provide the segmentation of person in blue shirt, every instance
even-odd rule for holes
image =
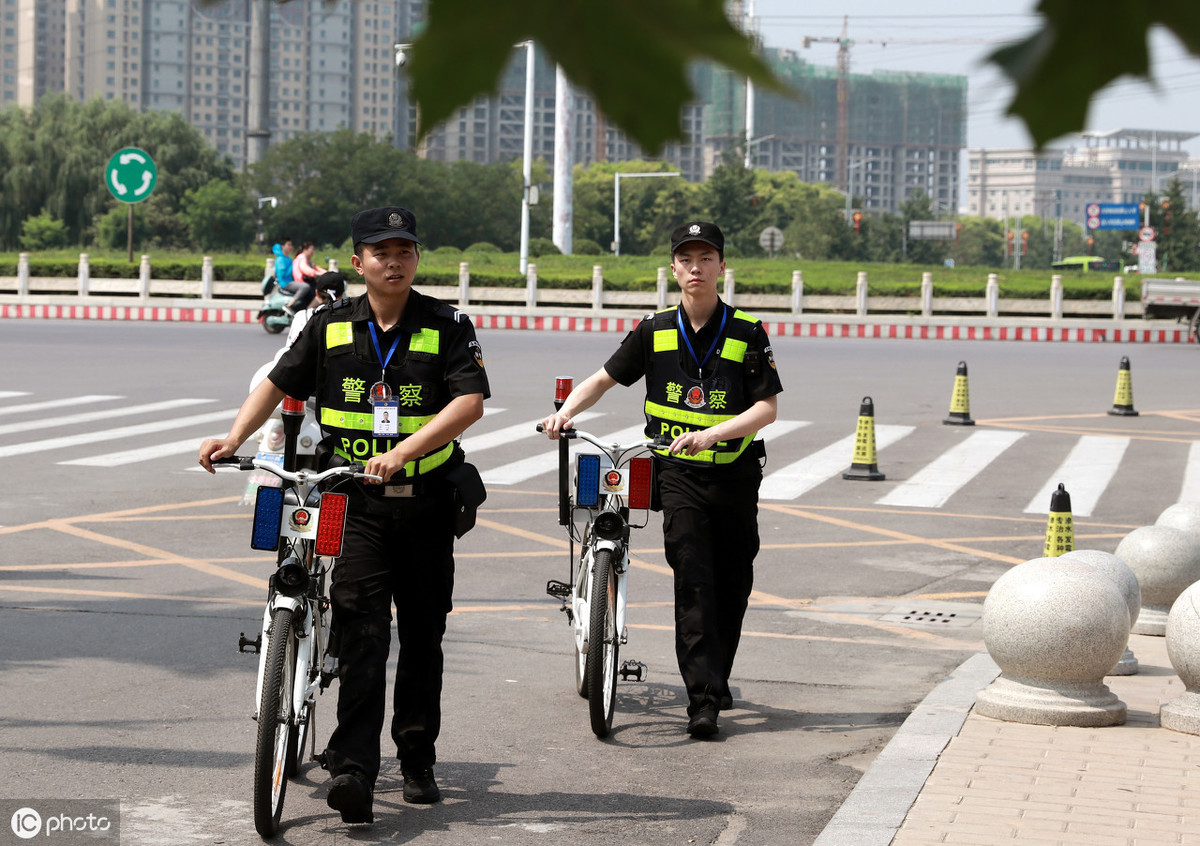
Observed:
[[[292,257],[294,253],[294,245],[291,238],[284,238],[282,241],[273,245],[272,251],[275,256],[275,277],[278,288],[282,291],[286,291],[293,280],[293,264]]]

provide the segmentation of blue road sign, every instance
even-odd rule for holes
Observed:
[[[1116,204],[1112,203],[1089,203],[1086,208],[1086,227],[1091,230],[1104,229],[1114,229],[1119,230],[1138,229],[1141,225],[1139,204],[1135,203]]]

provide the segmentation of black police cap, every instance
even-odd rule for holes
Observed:
[[[410,210],[400,207],[380,207],[359,211],[351,220],[352,244],[356,246],[361,243],[373,244],[385,240],[396,238],[406,239],[415,243],[421,243],[417,237],[415,216]]]
[[[722,232],[714,223],[697,221],[680,225],[673,232],[671,238],[671,249],[672,257],[683,244],[693,241],[698,241],[710,245],[723,255],[724,247],[724,237]]]

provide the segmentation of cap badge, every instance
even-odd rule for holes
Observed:
[[[404,227],[404,219],[402,215],[396,212],[393,212],[389,215],[387,224],[390,228],[399,229]]]
[[[692,224],[689,229],[689,234],[694,235],[698,235],[701,231],[701,227],[697,224]]]

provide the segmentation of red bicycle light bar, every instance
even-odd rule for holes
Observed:
[[[557,402],[564,402],[573,389],[573,377],[556,377],[555,382],[555,395],[554,400]]]
[[[291,397],[285,396],[282,403],[282,412],[292,414],[305,414],[305,400]]]
[[[628,504],[630,509],[648,509],[651,503],[652,483],[652,459],[648,457],[638,457],[630,460],[629,467],[629,477]]]
[[[322,497],[314,550],[317,555],[335,558],[341,556],[348,495],[339,493],[324,493]]]

